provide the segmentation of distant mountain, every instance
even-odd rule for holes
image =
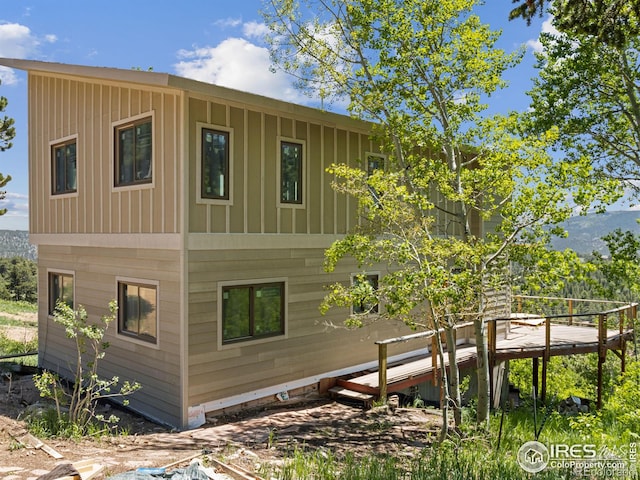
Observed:
[[[640,226],[637,222],[640,217],[640,211],[615,211],[602,214],[592,214],[572,218],[563,225],[569,233],[568,237],[561,239],[555,238],[552,242],[552,246],[558,250],[563,250],[569,248],[581,254],[590,254],[596,251],[604,254],[608,253],[605,245],[601,238],[611,232],[619,228],[624,231],[631,231],[640,235]]]
[[[0,230],[0,257],[12,257],[17,256],[26,258],[35,261],[37,258],[37,250],[36,246],[29,244],[28,237],[28,231],[20,230]]]
[[[569,233],[568,238],[553,238],[552,247],[558,250],[570,248],[581,254],[591,254],[594,250],[604,254],[608,253],[601,237],[619,228],[625,231],[631,231],[640,235],[640,226],[637,222],[640,217],[640,211],[615,211],[602,214],[592,214],[572,218],[563,225]],[[8,257],[19,256],[33,260],[37,260],[37,248],[28,242],[28,231],[18,230],[0,230],[0,257]]]

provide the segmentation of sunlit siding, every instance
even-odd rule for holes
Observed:
[[[214,233],[345,234],[356,222],[354,202],[345,196],[338,196],[331,187],[332,176],[325,171],[333,163],[345,163],[356,167],[368,152],[377,151],[375,142],[371,139],[364,123],[357,129],[335,125],[335,116],[330,117],[333,122],[323,121],[320,112],[315,117],[298,119],[289,114],[258,106],[239,105],[219,99],[210,99],[197,96],[189,99],[189,231],[193,233]],[[207,124],[211,128],[222,127],[233,132],[231,167],[232,192],[229,201],[205,202],[198,198],[198,165],[201,160],[198,151],[199,138],[196,124]],[[303,168],[303,204],[293,206],[280,204],[278,178],[280,139],[303,143],[305,150]]]
[[[76,308],[81,305],[86,308],[91,323],[97,322],[101,316],[108,314],[108,302],[117,298],[117,279],[122,277],[157,282],[158,296],[158,344],[154,345],[136,342],[117,334],[117,324],[110,324],[105,338],[110,344],[104,359],[100,360],[101,376],[107,379],[116,374],[122,380],[136,381],[142,384],[142,389],[132,397],[131,407],[161,421],[176,425],[181,424],[180,385],[180,258],[178,250],[122,248],[104,248],[40,245],[39,250],[39,346],[41,366],[68,374],[68,368],[75,360],[75,349],[70,340],[66,338],[63,329],[48,316],[48,273],[63,271],[74,276],[74,299]]]
[[[376,340],[410,333],[409,328],[396,322],[381,321],[363,329],[347,330],[343,323],[348,313],[347,309],[333,309],[325,316],[321,315],[319,307],[329,283],[347,281],[358,268],[353,264],[344,264],[332,274],[325,273],[322,268],[324,252],[322,248],[276,248],[277,238],[263,239],[271,249],[190,250],[188,264],[190,283],[188,295],[190,316],[189,335],[189,406],[245,393],[375,360],[377,356]],[[287,288],[287,335],[259,343],[248,342],[222,346],[219,337],[219,291],[221,282],[258,280],[272,278],[285,279]],[[390,349],[390,354],[397,353],[408,346],[401,344]]]
[[[180,112],[181,95],[174,90],[136,87],[92,80],[82,80],[60,76],[46,76],[31,72],[29,76],[30,227],[31,234],[64,233],[176,233],[181,229],[179,220],[181,173],[179,166],[181,138]],[[114,189],[114,124],[127,119],[148,114],[153,116],[153,184]],[[51,142],[77,135],[77,192],[64,195],[51,195]]]

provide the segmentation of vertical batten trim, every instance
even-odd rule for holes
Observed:
[[[306,175],[306,169],[305,164],[307,160],[308,155],[308,151],[306,147],[306,141],[305,143],[305,147],[303,147],[303,157],[301,163],[301,167],[303,170],[303,175],[301,178],[303,183],[302,190],[302,200],[303,204],[306,204],[307,194],[306,189],[307,191],[306,185],[304,185],[304,175]],[[289,209],[291,217],[291,230],[289,233],[296,234],[296,222],[298,211],[298,209]],[[292,138],[297,140],[297,120],[294,118],[291,119],[292,127]],[[281,155],[281,150],[281,146],[279,144],[278,149],[279,154]],[[282,172],[281,166],[278,167],[278,172]],[[280,180],[278,183],[278,188],[280,188]],[[277,198],[281,198],[280,196],[281,194],[279,193]],[[280,157],[279,156],[281,162],[282,160],[281,156]],[[276,178],[280,178],[277,174]]]
[[[181,373],[180,388],[180,394],[181,420],[183,429],[188,426],[188,409],[190,401],[188,390],[190,379],[189,364],[188,360],[189,356],[189,297],[187,285],[189,284],[189,254],[186,241],[189,230],[190,189],[189,187],[190,177],[188,173],[190,168],[189,145],[189,130],[191,126],[188,121],[189,117],[189,98],[184,92],[174,96],[179,124],[174,129],[176,137],[175,146],[177,155],[174,162],[176,174],[173,179],[177,187],[176,194],[177,199],[175,221],[176,231],[180,233],[180,282],[179,286],[181,300],[179,310],[180,333],[179,350],[180,363],[179,368]],[[176,165],[181,165],[182,169],[178,170]],[[181,132],[179,137],[177,131]]]
[[[333,201],[333,230],[332,234],[338,234],[338,222],[337,218],[338,206],[338,201],[337,192],[332,187]],[[334,126],[333,147],[333,157],[335,163],[337,161],[338,149],[338,128]]]
[[[324,227],[325,197],[325,178],[324,171],[326,159],[325,156],[325,125],[320,125],[320,192],[320,233],[323,234],[325,233]]]
[[[226,204],[224,209],[225,213],[225,233],[231,233],[231,225],[230,227],[231,221],[230,219],[231,215],[231,208],[230,204]],[[226,103],[225,108],[225,125],[228,129],[230,126],[230,105]],[[246,196],[246,191],[242,193]],[[231,176],[230,178],[230,185],[231,183]],[[229,148],[233,148],[231,145]],[[232,188],[231,184],[229,188]]]
[[[99,168],[97,168],[97,174],[93,174],[94,186],[96,181],[98,183],[97,187],[94,191],[98,192],[97,196],[99,204],[99,232],[104,232],[104,211],[103,198],[104,194],[103,189],[103,165],[105,164],[104,153],[105,148],[104,141],[105,141],[104,134],[103,116],[104,86],[99,85],[99,100],[99,106],[98,106],[100,115],[98,116],[99,138]],[[108,134],[106,138],[109,142],[111,132],[107,131]],[[111,148],[108,144],[107,146],[109,153],[112,147]],[[108,152],[106,156],[110,156]],[[95,199],[94,201],[94,209],[95,207]],[[109,165],[106,166],[110,169]],[[94,233],[96,230],[94,227]]]
[[[307,143],[306,154],[308,158],[307,161],[308,165],[305,171],[305,174],[307,178],[306,182],[307,196],[307,208],[305,209],[306,219],[306,233],[309,234],[311,233],[311,213],[313,210],[313,203],[311,193],[311,150],[312,152],[311,143],[311,126],[310,122],[307,122]]]
[[[275,196],[276,214],[276,233],[281,233],[281,212],[282,210],[279,205],[280,194],[281,196],[280,189],[281,187],[276,180]],[[281,149],[279,140],[276,142],[275,159],[275,172],[274,178],[278,179],[279,178],[278,172],[281,167],[280,163],[281,161],[279,151]],[[281,116],[277,114],[276,121],[277,128],[276,134],[277,138],[281,138]]]
[[[82,127],[84,132],[85,141],[82,142],[82,156],[79,162],[78,159],[78,148],[76,154],[76,188],[79,194],[82,187],[86,193],[89,191],[86,187],[86,165],[81,165],[86,158],[85,148],[86,150],[87,127],[84,123]],[[80,219],[81,217],[80,213],[83,212],[82,220],[83,228],[81,229],[78,223],[78,232],[82,233],[86,233],[87,229],[87,218],[86,214],[87,210],[86,205],[86,194],[84,197],[79,196],[76,200],[76,218]],[[82,111],[86,112],[88,111],[87,102],[87,83],[78,83],[78,89],[82,84]],[[76,123],[78,132],[80,129],[80,108],[77,108],[77,117]],[[78,174],[78,168],[81,166],[82,180]],[[82,208],[81,207],[81,202],[83,203]],[[79,184],[81,180],[82,185]]]
[[[351,140],[352,134],[350,131],[346,131],[346,160],[347,164],[351,169],[353,166],[353,160],[351,156]],[[345,209],[345,233],[349,231],[349,219],[350,195],[346,194],[348,195],[344,195],[345,199],[344,207]]]
[[[243,108],[243,120],[244,124],[243,129],[243,159],[244,165],[243,188],[244,195],[243,210],[243,216],[244,220],[243,225],[243,232],[248,233],[249,226],[248,225],[248,216],[249,212],[248,201],[248,189],[249,167],[249,161],[248,148],[249,144],[248,139],[249,135],[248,132],[249,124],[247,108]]]
[[[166,145],[165,138],[166,127],[165,123],[166,113],[166,98],[165,93],[160,93],[160,104],[156,110],[153,101],[153,93],[149,92],[150,97],[149,102],[149,111],[153,112],[157,110],[160,117],[156,125],[155,122],[158,115],[153,114],[153,130],[152,132],[154,144],[162,145],[157,153],[152,143],[152,159],[155,163],[152,168],[158,168],[159,172],[152,172],[152,176],[154,180],[154,185],[159,187],[160,197],[159,199],[162,222],[160,227],[162,232],[166,233],[166,216],[167,212],[166,199],[166,195],[164,185],[166,185],[165,165],[167,154],[164,147]],[[150,214],[152,217],[154,213],[153,192],[157,189],[153,188],[149,190],[150,206]],[[156,141],[155,135],[157,131],[160,132]],[[174,138],[174,154],[175,154],[176,143]],[[174,137],[176,132],[174,128]]]
[[[265,127],[265,113],[260,111],[260,196],[261,200],[260,205],[260,215],[261,233],[265,233],[265,205],[266,201],[265,170],[265,164],[266,160],[265,157],[266,153],[265,134],[266,136]]]

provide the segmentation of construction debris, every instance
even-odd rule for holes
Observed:
[[[104,465],[98,463],[93,460],[83,460],[73,463],[65,463],[57,465],[52,471],[37,478],[37,480],[90,480],[104,469]]]
[[[50,446],[46,444],[42,441],[36,437],[29,433],[26,434],[18,438],[11,435],[12,438],[21,445],[27,448],[39,449],[45,452],[49,455],[55,459],[62,459],[63,455],[58,452]]]

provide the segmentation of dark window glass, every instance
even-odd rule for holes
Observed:
[[[63,144],[53,146],[52,161],[52,190],[53,194],[58,194],[71,193],[76,191],[77,172],[76,161],[76,142],[74,140]]]
[[[152,122],[148,118],[139,122],[118,127],[116,131],[116,151],[117,155],[116,164],[116,186],[121,186],[152,182]]]
[[[202,129],[202,197],[212,199],[229,199],[229,133],[207,129]]]
[[[222,317],[223,343],[230,343],[241,340],[247,340],[284,334],[284,283],[274,283],[272,284],[265,284],[223,287],[222,296]]]
[[[303,148],[301,144],[286,142],[281,142],[281,192],[280,199],[282,203],[302,204],[302,181],[303,177],[302,169],[303,161],[302,156],[303,152]]]
[[[382,170],[384,167],[384,158],[382,157],[372,155],[367,157],[367,173],[369,177],[377,170]]]
[[[370,300],[378,288],[378,275],[360,275],[354,278],[354,284],[356,288],[356,295],[361,299],[353,304],[353,313],[358,314],[363,314],[378,313],[378,304]]]
[[[53,314],[59,300],[71,308],[74,308],[74,279],[73,275],[56,273],[49,273],[49,314]]]
[[[157,335],[157,299],[155,286],[121,282],[118,287],[119,293],[118,303],[119,307],[118,312],[118,329],[120,333],[134,337],[152,343],[156,343]]]

